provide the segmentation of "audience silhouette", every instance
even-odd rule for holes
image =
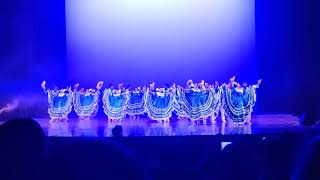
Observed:
[[[37,179],[41,178],[43,171],[43,166],[45,162],[46,158],[46,142],[44,134],[39,124],[31,119],[14,119],[6,122],[0,126],[0,141],[1,145],[0,152],[0,179]]]
[[[222,150],[216,150],[213,146],[209,146],[207,150],[208,155],[203,155],[196,159],[197,154],[190,156],[193,152],[200,152],[198,147],[186,147],[184,141],[157,141],[163,144],[154,156],[142,158],[140,150],[146,150],[147,146],[141,147],[143,141],[136,139],[136,144],[131,144],[131,149],[125,145],[121,127],[114,128],[114,137],[109,139],[97,138],[46,138],[38,122],[31,119],[14,119],[5,122],[0,127],[0,179],[30,179],[55,180],[59,179],[78,180],[90,180],[113,179],[121,180],[164,179],[168,180],[179,179],[189,180],[198,179],[242,179],[251,180],[295,179],[299,180],[320,179],[320,172],[318,168],[320,161],[320,137],[313,139],[305,148],[301,148],[301,139],[293,137],[289,134],[264,138],[257,136],[239,136]],[[298,156],[298,149],[302,151],[303,156]],[[169,146],[179,148],[177,149],[168,149]],[[150,146],[154,141],[148,141]],[[140,157],[135,156],[140,153]]]

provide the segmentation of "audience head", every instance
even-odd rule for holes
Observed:
[[[46,156],[46,152],[45,139],[44,134],[41,127],[37,122],[30,119],[13,119],[15,120],[10,120],[1,125],[0,130],[0,139],[1,147],[0,151],[1,157],[0,168],[4,173],[0,173],[0,180],[5,178],[1,178],[1,176],[5,176],[10,179],[23,178],[23,179],[38,178],[41,174],[41,168],[43,167]]]
[[[117,125],[112,129],[112,133],[113,137],[122,137],[123,135],[123,127],[119,125]]]

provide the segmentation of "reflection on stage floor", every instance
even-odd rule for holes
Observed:
[[[132,119],[128,118],[118,121],[108,122],[107,119],[87,119],[83,120],[75,119],[70,119],[67,121],[63,121],[49,122],[49,119],[35,119],[39,123],[47,136],[68,137],[112,137],[113,135],[112,131],[116,126],[121,127],[123,136],[180,136],[203,135],[215,135],[219,134],[223,135],[240,134],[257,134],[276,133],[292,131],[298,131],[302,129],[297,118],[290,115],[260,115],[252,117],[252,125],[238,125],[230,123],[221,123],[218,118],[217,123],[211,124],[209,120],[205,123],[201,122],[194,122],[186,120],[180,120],[174,119],[170,122],[157,122],[146,118]]]

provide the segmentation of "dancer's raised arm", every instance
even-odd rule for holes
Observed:
[[[234,76],[230,78],[229,81],[228,85],[226,86],[229,88],[231,88],[236,84],[238,83],[235,83],[235,80],[236,76]]]
[[[230,81],[233,82],[235,81],[236,77],[237,76],[234,76],[230,78]]]
[[[252,86],[255,88],[259,88],[260,85],[262,81],[262,79],[259,79],[255,85]]]
[[[43,81],[41,84],[42,89],[46,92],[46,81]]]
[[[67,89],[68,93],[72,93],[72,89],[70,85],[68,88],[67,86]]]
[[[177,87],[175,83],[173,83],[171,87],[172,90],[175,90]]]
[[[262,81],[262,79],[259,79],[257,82],[257,86],[261,86],[260,85]]]

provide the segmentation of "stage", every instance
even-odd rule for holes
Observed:
[[[221,123],[219,118],[216,123],[212,124],[208,119],[205,125],[203,122],[194,122],[187,120],[178,120],[174,118],[171,118],[171,122],[166,123],[153,121],[145,117],[142,117],[138,119],[132,119],[128,118],[118,121],[108,122],[107,118],[88,119],[84,120],[74,119],[70,119],[67,121],[53,122],[49,122],[49,119],[35,119],[40,125],[47,136],[52,137],[113,137],[112,130],[115,126],[122,126],[123,132],[123,136],[183,136],[206,135],[217,135],[219,134],[224,135],[247,134],[275,134],[287,132],[299,132],[304,131],[307,127],[300,126],[298,118],[290,115],[256,115],[252,117],[252,125],[236,125],[229,123]]]

